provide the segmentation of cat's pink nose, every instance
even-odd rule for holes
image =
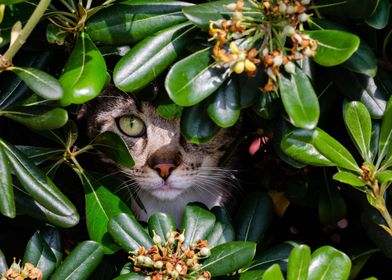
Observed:
[[[162,163],[160,164],[155,164],[157,165],[153,166],[153,169],[157,171],[160,176],[164,179],[167,179],[173,170],[177,167],[175,164],[169,163]]]

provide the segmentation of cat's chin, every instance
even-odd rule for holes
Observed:
[[[171,185],[166,183],[162,183],[158,188],[154,188],[153,190],[150,190],[150,194],[156,198],[160,200],[173,200],[180,196],[184,190],[176,188]]]

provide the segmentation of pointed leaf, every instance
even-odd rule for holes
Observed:
[[[219,126],[225,128],[232,126],[237,122],[240,116],[240,99],[238,90],[234,81],[230,79],[215,92],[209,101],[209,104],[207,110],[208,114],[213,121]]]
[[[360,43],[360,39],[355,35],[347,32],[335,30],[316,30],[314,31],[307,31],[307,34],[313,39],[318,41],[318,45],[314,61],[319,64],[323,66],[333,66],[338,65],[342,63],[348,59],[358,48]]]
[[[387,170],[385,171],[377,172],[376,176],[377,180],[381,183],[385,183],[390,182],[392,181],[392,170]]]
[[[67,111],[62,108],[55,108],[44,106],[30,106],[24,107],[13,108],[10,110],[4,112],[4,115],[9,118],[26,126],[35,130],[44,130],[55,129],[59,128],[63,126],[67,123],[68,119],[68,115]]]
[[[86,207],[86,220],[88,232],[91,239],[101,243],[103,247],[102,247],[105,254],[111,254],[118,250],[118,246],[114,242],[108,232],[108,226],[110,218],[121,213],[125,213],[132,214],[128,207],[122,202],[120,198],[115,195],[111,192],[91,175],[84,171],[79,174],[85,191]]]
[[[56,268],[56,258],[48,245],[43,238],[40,232],[38,230],[31,238],[28,243],[26,247],[25,252],[23,259],[23,263],[29,262],[42,271],[43,275],[43,280],[49,279],[49,277]]]
[[[392,159],[392,98],[390,98],[385,111],[382,121],[380,134],[379,145],[379,149],[378,154],[379,160],[382,160],[382,164],[384,164],[389,163]]]
[[[372,27],[376,29],[383,29],[388,23],[390,15],[390,5],[389,0],[379,0],[376,9],[370,18],[366,19],[366,23]]]
[[[123,167],[130,168],[134,166],[134,162],[130,153],[127,145],[123,139],[119,135],[115,133],[110,131],[106,131],[106,132],[99,134],[91,143],[96,149],[104,153],[108,157]]]
[[[205,108],[204,102],[188,108],[184,108],[181,119],[180,125],[182,133],[187,140],[193,143],[197,144],[201,144],[209,141],[218,133],[220,129],[209,117]]]
[[[137,250],[142,247],[148,249],[154,246],[154,242],[145,230],[133,216],[122,213],[116,216],[111,218],[108,226],[108,230],[113,239],[120,245],[123,250],[128,251],[133,251]]]
[[[60,106],[67,106],[71,104],[82,104],[96,97],[102,91],[107,80],[106,64],[102,55],[86,33],[82,32],[78,39],[74,48],[64,68],[59,80],[64,89],[64,95],[60,100]]]
[[[317,124],[320,111],[317,97],[309,80],[305,73],[300,68],[296,68],[296,75],[292,75],[288,78],[283,75],[279,75],[279,89],[284,107],[289,116],[291,123],[295,126],[300,128],[313,129]]]
[[[12,67],[6,69],[13,71],[21,79],[25,82],[27,86],[40,96],[46,99],[57,100],[63,97],[64,93],[62,86],[59,81],[52,76],[42,71],[35,68],[29,67]]]
[[[243,201],[238,210],[235,223],[236,239],[246,241],[252,241],[257,243],[261,241],[271,221],[273,214],[273,206],[271,198],[267,195],[258,191],[257,193],[249,193]]]
[[[288,262],[287,280],[299,280],[306,279],[310,262],[311,256],[311,251],[309,246],[305,245],[299,245],[295,247],[294,247],[290,254]]]
[[[190,3],[177,1],[162,1],[140,0],[129,0],[120,2],[103,9],[95,14],[88,20],[86,28],[93,41],[106,45],[127,45],[133,42],[136,42],[158,31],[186,20],[180,9],[193,4]]]
[[[351,267],[351,262],[349,257],[343,253],[330,246],[325,246],[320,248],[313,252],[309,269],[308,276],[308,280],[318,280],[325,279],[344,280],[348,279],[350,273]]]
[[[10,164],[9,160],[4,152],[4,148],[0,146],[0,194],[1,192],[0,199],[0,213],[8,217],[13,218],[16,216],[15,202],[11,175]]]
[[[184,23],[167,28],[145,39],[137,44],[124,56],[119,60],[115,67],[113,75],[113,79],[116,86],[123,91],[130,92],[136,91],[146,86],[154,80],[177,59],[179,55],[193,37],[195,29],[190,23]]]
[[[213,277],[225,275],[234,272],[243,267],[251,262],[255,254],[256,244],[252,242],[236,241],[231,242],[219,245],[211,249],[211,254],[206,260],[203,264],[203,270],[209,271]]]
[[[186,246],[190,246],[197,240],[205,240],[213,228],[216,219],[215,218],[214,214],[196,205],[186,205],[183,216],[182,221],[181,229],[185,232],[185,236],[184,245]]]
[[[351,186],[360,187],[364,186],[365,184],[363,181],[358,178],[358,175],[356,175],[350,172],[341,171],[337,173],[336,172],[333,176],[333,179],[340,182],[351,185]]]
[[[158,235],[161,239],[163,244],[166,242],[166,237],[167,233],[171,232],[176,230],[176,226],[174,220],[169,214],[163,213],[155,213],[150,216],[150,217],[148,221],[148,225],[150,236],[154,236],[154,233]]]
[[[92,241],[83,241],[76,247],[72,250],[71,254],[67,256],[63,263],[58,267],[50,279],[53,280],[83,280],[87,279],[102,260],[104,255],[103,250],[100,244],[96,242]]]
[[[175,63],[168,73],[165,80],[165,87],[171,99],[177,104],[181,106],[191,106],[198,103],[210,95],[216,90],[218,89],[225,79],[222,70],[215,68],[210,65],[210,48],[207,48],[194,53]]]
[[[275,264],[273,265],[265,271],[263,275],[262,280],[284,280],[284,278],[281,270],[279,265],[277,264]]]
[[[371,119],[370,115],[365,106],[362,103],[355,101],[344,104],[344,118],[345,124],[352,139],[357,148],[361,155],[364,161],[370,161],[370,152],[371,130]]]
[[[0,146],[2,146],[12,166],[12,168],[19,181],[35,200],[54,213],[58,215],[67,216],[73,216],[77,215],[75,207],[72,204],[60,191],[48,177],[44,173],[28,160],[24,154],[8,143],[3,140],[0,140]]]
[[[356,279],[361,271],[362,269],[365,265],[370,257],[379,251],[379,249],[374,248],[376,249],[372,249],[361,252],[359,252],[354,255],[350,255],[350,258],[352,262],[352,268],[351,270],[349,279]],[[376,280],[376,278],[373,279]],[[371,278],[366,278],[369,279]]]

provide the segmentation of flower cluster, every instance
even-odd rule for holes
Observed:
[[[169,232],[166,237],[167,241],[163,244],[161,238],[155,234],[153,240],[156,245],[147,250],[143,247],[134,252],[130,252],[130,258],[133,262],[135,272],[142,273],[148,276],[146,279],[157,280],[185,279],[208,280],[212,277],[208,271],[202,271],[202,266],[199,262],[200,259],[206,258],[211,254],[206,240],[198,240],[188,248],[183,243],[185,238],[184,235],[174,231],[175,232]]]
[[[228,69],[228,74],[234,72],[238,74],[245,72],[250,76],[254,76],[259,65],[263,65],[264,70],[268,76],[268,83],[260,89],[264,91],[277,91],[276,82],[282,66],[289,74],[295,74],[295,62],[306,57],[312,57],[316,56],[317,42],[298,29],[302,29],[302,24],[308,20],[309,16],[306,12],[311,0],[282,0],[278,1],[264,0],[260,2],[249,0],[250,7],[244,5],[244,0],[240,0],[227,6],[232,12],[231,19],[223,19],[210,22],[209,31],[212,40],[216,40],[212,55],[216,62],[217,67],[223,67]]]
[[[39,269],[35,267],[30,263],[26,263],[22,266],[20,265],[21,261],[20,260],[17,264],[15,259],[15,257],[13,263],[11,266],[7,271],[2,274],[0,280],[42,280],[42,271]]]

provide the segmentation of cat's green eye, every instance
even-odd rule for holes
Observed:
[[[144,122],[140,119],[134,116],[124,116],[119,118],[117,123],[119,128],[121,132],[131,137],[141,137],[145,132],[145,126]]]

